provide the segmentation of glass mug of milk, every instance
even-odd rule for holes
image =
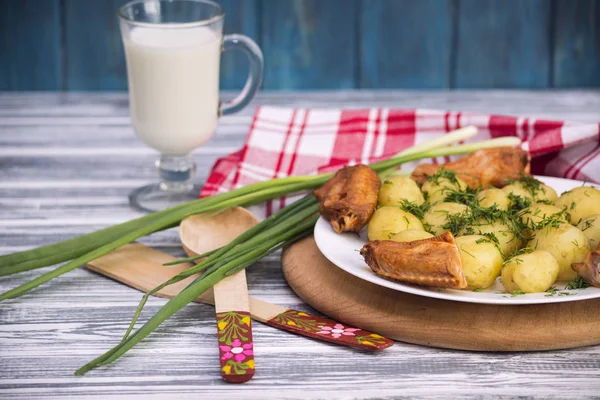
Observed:
[[[137,136],[147,145],[159,151],[162,155],[157,163],[161,182],[136,189],[129,197],[132,206],[147,211],[161,209],[198,197],[198,189],[192,183],[195,167],[190,154],[196,148],[208,141],[214,134],[219,116],[233,113],[245,107],[256,93],[261,83],[263,64],[262,52],[256,43],[244,35],[222,35],[224,13],[220,5],[208,0],[137,0],[126,4],[118,12],[127,65],[131,118]],[[221,52],[230,49],[240,49],[246,53],[250,61],[250,73],[242,91],[233,101],[221,103],[219,99],[219,72]]]

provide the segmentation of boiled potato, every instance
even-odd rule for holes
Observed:
[[[543,201],[547,201],[555,203],[558,198],[558,196],[555,190],[549,186],[538,181],[536,181],[538,185],[532,185],[533,198],[537,202]]]
[[[432,204],[444,201],[445,197],[452,191],[462,191],[466,190],[467,186],[463,181],[458,178],[438,177],[435,178],[429,177],[426,182],[422,185],[421,189],[423,193],[427,193],[427,200]]]
[[[596,214],[589,217],[580,222],[577,226],[586,236],[589,240],[589,243],[592,250],[599,249],[600,237],[600,214]]]
[[[503,286],[507,292],[512,292],[516,291],[520,289],[513,279],[515,270],[518,265],[517,263],[509,263],[504,265],[501,272],[501,282]]]
[[[494,188],[489,188],[478,193],[476,198],[480,206],[487,208],[491,207],[495,204],[498,209],[503,210],[508,210],[510,203],[508,196],[505,192],[500,189]]]
[[[386,179],[383,183],[379,191],[378,202],[379,206],[398,206],[402,204],[403,200],[406,200],[417,205],[420,205],[424,203],[424,198],[422,193],[416,182],[409,177],[399,176],[393,176]]]
[[[528,200],[532,203],[534,202],[533,196],[531,192],[526,187],[522,182],[514,182],[505,186],[501,189],[508,197],[509,193],[522,198]]]
[[[369,240],[388,240],[397,233],[409,229],[415,229],[424,230],[422,224],[418,218],[412,214],[404,211],[397,207],[392,207],[386,206],[377,209],[374,213],[369,222],[367,231]]]
[[[489,233],[493,233],[498,240],[498,245],[504,257],[508,258],[521,247],[521,241],[510,228],[507,224],[500,220],[496,220],[489,222],[486,220],[479,220],[474,222],[471,226],[466,227],[459,232],[459,236],[470,235],[481,235]]]
[[[537,225],[545,219],[550,217],[568,223],[568,215],[559,208],[555,206],[543,203],[536,203],[521,211],[519,215],[522,222],[529,227],[533,228],[535,230]]]
[[[467,206],[462,204],[442,202],[434,205],[423,215],[423,222],[430,232],[437,236],[447,231],[442,226],[448,222],[448,216],[463,213],[467,210]]]
[[[503,258],[496,246],[483,236],[477,235],[471,235],[454,238],[459,249],[462,263],[463,270],[469,289],[486,288],[492,285],[502,269]]]
[[[557,206],[561,208],[567,207],[566,208],[571,217],[570,223],[575,225],[590,216],[600,214],[600,190],[592,187],[578,187],[562,194],[556,202]]]
[[[400,232],[392,236],[390,240],[398,242],[410,242],[418,240],[426,239],[434,237],[432,234],[423,230],[413,229],[409,229]]]
[[[508,195],[510,193],[530,200],[534,202],[546,201],[555,202],[558,197],[556,191],[547,185],[540,182],[533,178],[525,178],[525,180],[513,182],[501,189]]]
[[[527,254],[517,255],[508,260],[502,271],[501,278],[501,283],[508,292],[519,290],[526,293],[544,292],[552,286],[556,281],[560,270],[560,266],[552,254],[546,251],[541,250],[537,250]]]
[[[558,227],[549,226],[534,232],[533,237],[528,243],[527,247],[531,247],[537,250],[544,250],[552,254],[559,264],[560,268],[558,279],[560,281],[568,281],[576,278],[577,274],[571,267],[572,263],[582,262],[591,250],[589,244],[588,239],[582,231],[572,225],[564,224]]]

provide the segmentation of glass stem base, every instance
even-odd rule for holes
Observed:
[[[180,156],[161,155],[160,159],[156,163],[160,179],[159,183],[144,186],[133,191],[129,196],[130,205],[135,209],[146,212],[153,212],[158,211],[186,202],[197,199],[200,191],[201,187],[193,184],[193,179],[196,167],[190,155]]]

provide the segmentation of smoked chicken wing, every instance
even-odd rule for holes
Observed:
[[[530,170],[529,164],[530,160],[530,156],[527,152],[520,149],[508,147],[503,148],[483,149],[477,151],[461,159],[456,161],[438,165],[430,164],[422,164],[417,166],[410,177],[422,185],[426,180],[428,176],[432,176],[442,167],[448,170],[456,172],[459,178],[465,182],[468,186],[475,189],[480,187],[487,188],[491,186],[498,187],[502,187],[507,185],[509,180],[518,180],[522,174],[529,174]]]
[[[379,177],[372,169],[365,165],[358,165],[350,167],[345,167],[340,170],[319,189],[313,192],[320,204],[320,212],[322,216],[329,220],[333,228],[337,233],[348,232],[359,232],[370,219],[377,205],[378,194],[381,183]]]
[[[597,249],[589,253],[584,262],[578,263],[574,263],[571,265],[572,269],[579,273],[584,280],[591,285],[596,287],[600,287],[600,245]]]
[[[462,289],[468,286],[462,268],[461,260],[458,248],[451,233],[447,232],[435,237],[411,242],[377,241],[368,242],[364,245],[360,252],[369,266],[376,274],[385,278],[401,281],[418,285],[445,288]]]

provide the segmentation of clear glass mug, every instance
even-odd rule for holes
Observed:
[[[130,205],[145,211],[156,211],[197,197],[199,188],[192,183],[195,168],[191,155],[192,150],[201,146],[213,136],[219,116],[233,113],[245,107],[258,91],[262,79],[263,63],[262,52],[256,43],[246,36],[236,34],[222,36],[224,13],[220,5],[210,0],[135,0],[124,5],[118,13],[126,57],[131,115],[135,133],[143,142],[161,153],[157,166],[161,182],[137,189],[130,194]],[[245,85],[240,94],[231,101],[220,103],[219,98],[219,71],[221,51],[239,49],[246,53],[250,61],[250,71]]]

